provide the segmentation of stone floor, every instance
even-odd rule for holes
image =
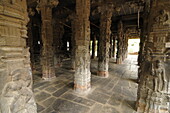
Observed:
[[[74,71],[70,70],[70,63],[69,59],[64,61],[62,67],[57,69],[56,72],[57,77],[55,80],[51,81],[44,81],[40,79],[41,74],[37,71],[33,71],[34,81],[34,92],[38,108],[38,113],[136,113],[135,108],[135,102],[137,98],[137,88],[138,86],[136,82],[135,82],[137,78],[137,56],[133,55],[131,55],[122,63],[124,64],[115,64],[115,63],[114,59],[110,60],[110,66],[109,70],[110,74],[109,78],[101,78],[97,76],[96,77],[97,65],[97,59],[93,60],[92,61],[91,66],[92,80],[92,88],[90,92],[86,94],[82,95],[83,94],[77,94],[77,93],[73,91],[73,77]]]

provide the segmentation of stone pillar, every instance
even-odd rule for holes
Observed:
[[[62,46],[63,44],[62,40],[64,33],[64,25],[60,23],[60,20],[56,19],[54,20],[53,21],[53,39],[54,37],[53,41],[55,50],[53,51],[55,51],[55,55],[54,60],[55,58],[54,63],[55,61],[55,67],[61,67],[62,65],[62,58],[61,60],[62,53],[63,55],[61,48],[62,50]]]
[[[170,79],[169,74],[170,74],[169,70],[170,62],[170,56],[169,58],[170,52],[169,47],[170,41],[170,28],[169,30],[170,22],[170,10],[169,8],[170,2],[166,0],[156,0],[158,1],[153,1],[151,5],[148,17],[147,17],[149,21],[147,27],[148,28],[147,37],[145,42],[144,51],[145,55],[140,65],[141,70],[140,77],[138,93],[137,108],[137,112],[140,113],[169,113],[170,107],[169,109],[170,95]]]
[[[124,35],[124,48],[123,61],[127,58],[128,54],[128,43],[129,31],[127,29]]]
[[[112,57],[115,58],[116,50],[116,36],[114,34],[113,39],[113,44],[112,46],[113,50],[112,48],[113,52],[112,51],[113,55]]]
[[[117,64],[121,64],[123,59],[122,60],[123,48],[123,25],[122,21],[119,21],[118,26],[118,33],[117,46],[117,55],[116,62]]]
[[[111,25],[112,9],[112,5],[106,4],[102,6],[101,14],[100,23],[100,36],[99,41],[100,39],[99,48],[99,52],[98,67],[98,76],[104,77],[108,77],[109,75],[108,71],[109,65],[109,56],[110,40],[111,31],[110,29]]]
[[[112,58],[113,56],[113,36],[110,36],[110,52],[109,57]]]
[[[90,39],[90,23],[89,19],[90,11],[90,0],[76,0],[76,14],[77,20],[76,18],[75,37],[76,41],[75,58],[75,66],[74,83],[74,87],[75,91],[82,92],[86,91],[91,88],[91,80],[90,63],[90,53],[89,49]]]
[[[97,47],[96,40],[96,35],[93,36],[92,49],[92,59],[95,59],[96,45]]]
[[[71,67],[74,71],[75,69],[75,56],[76,52],[75,54],[76,44],[76,38],[75,40],[76,36],[75,38],[76,23],[76,16],[74,12],[71,16],[70,14],[71,24],[72,33],[71,40],[71,47],[72,45],[71,52]]]
[[[43,43],[41,60],[42,70],[42,74],[43,74],[42,78],[46,80],[51,80],[49,79],[55,78],[55,74],[54,59],[54,55],[53,38],[53,34],[52,17],[52,8],[58,4],[58,1],[50,0],[52,1],[42,0],[41,0],[39,5],[41,13],[42,25],[42,43]]]
[[[99,56],[99,48],[100,42],[99,37],[98,35],[98,39],[97,48],[97,59]]]
[[[32,8],[30,8],[28,9],[29,21],[27,25],[28,30],[28,34],[27,45],[30,49],[30,54],[31,52],[30,56],[31,64],[33,70],[34,64],[35,63],[34,60],[35,60],[34,55],[34,50],[33,45],[34,47],[33,43],[33,39],[32,28],[32,23],[33,19],[32,21],[34,14],[35,16],[35,13]]]
[[[27,28],[26,26],[28,22],[28,18],[26,1],[12,1],[12,2],[5,0],[1,0],[0,3],[0,113],[19,113],[17,112],[24,113],[37,113],[37,110],[32,90],[32,73],[30,65],[30,57],[29,48],[26,47],[27,32]]]

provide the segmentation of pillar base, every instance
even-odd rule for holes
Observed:
[[[59,63],[55,65],[55,68],[58,68],[62,67],[62,63]]]
[[[122,64],[122,59],[121,58],[117,58],[116,61],[117,64]]]
[[[91,87],[90,83],[86,84],[88,85],[82,86],[78,84],[74,84],[74,91],[78,93],[84,93],[90,91]]]
[[[42,77],[42,79],[46,81],[50,81],[57,78],[55,77],[57,76],[55,76],[51,77],[47,78],[49,77]]]
[[[109,72],[107,71],[99,71],[98,70],[97,75],[104,78],[108,78],[109,76]]]

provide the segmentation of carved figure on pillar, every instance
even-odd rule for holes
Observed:
[[[164,25],[169,18],[168,15],[165,10],[161,10],[160,13],[160,15],[159,15],[155,18],[155,22],[159,24],[160,25]]]
[[[152,71],[152,75],[154,76],[154,91],[163,92],[167,92],[167,77],[166,76],[164,67],[161,60],[157,60],[156,63],[156,68],[154,69],[153,67]]]

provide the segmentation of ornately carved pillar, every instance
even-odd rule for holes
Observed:
[[[112,21],[111,23],[112,11],[112,5],[106,4],[105,3],[102,7],[101,11],[100,26],[100,36],[99,41],[100,39],[99,48],[99,52],[98,67],[98,76],[104,77],[108,77],[109,75],[108,71],[109,65],[109,56],[110,40],[111,31],[110,29],[111,25]]]
[[[71,69],[74,70],[75,70],[75,56],[76,52],[75,54],[76,45],[76,41],[75,37],[76,39],[75,35],[76,23],[76,17],[75,13],[71,13],[73,14],[69,15],[69,19],[71,20],[71,28],[72,32],[71,41]]]
[[[53,18],[56,20],[53,20],[53,36],[54,40],[53,38],[54,43],[53,41],[54,45],[54,47],[55,51],[54,49],[55,55],[55,67],[61,67],[62,66],[62,62],[61,55],[63,54],[61,49],[62,47],[62,38],[64,34],[64,25],[60,23],[60,20],[58,19]]]
[[[123,24],[121,20],[118,24],[118,33],[117,46],[117,55],[116,62],[117,64],[121,64],[123,59],[122,60],[123,50]]]
[[[169,78],[170,72],[170,56],[169,58],[170,52],[170,28],[169,30],[170,22],[170,12],[169,5],[170,7],[170,2],[166,0],[157,0],[152,2],[148,18],[149,21],[147,26],[148,30],[147,38],[146,38],[144,51],[145,55],[143,60],[140,65],[141,71],[140,76],[138,93],[137,110],[138,113],[169,113],[170,107],[169,109],[170,99],[170,76]]]
[[[113,55],[112,57],[115,58],[116,50],[116,36],[114,34],[113,39],[113,44],[112,46],[113,50],[112,48],[113,52],[112,51]]]
[[[37,110],[32,90],[32,73],[30,65],[30,57],[29,48],[26,47],[27,30],[26,26],[28,22],[28,18],[26,1],[25,0],[21,1],[15,1],[1,0],[0,3],[0,113],[37,113]]]
[[[89,49],[90,39],[90,23],[89,19],[90,11],[90,0],[76,0],[76,12],[77,20],[76,18],[75,36],[76,41],[75,58],[75,71],[74,78],[74,89],[79,92],[81,92],[86,91],[91,88],[91,80],[90,63],[90,53]]]
[[[123,60],[125,60],[127,58],[128,54],[128,44],[129,32],[127,30],[124,36],[124,51]]]
[[[113,56],[113,36],[114,35],[110,36],[110,50],[109,57],[112,58]]]
[[[46,80],[51,80],[49,79],[55,78],[55,74],[54,59],[54,55],[53,38],[53,34],[52,17],[52,8],[58,4],[58,1],[56,0],[46,1],[48,0],[41,0],[39,5],[41,13],[42,25],[42,40],[43,44],[41,56],[42,74],[43,74],[42,78]]]
[[[33,60],[35,60],[34,55],[34,50],[33,45],[34,47],[33,42],[32,26],[33,17],[35,14],[35,13],[32,8],[30,8],[28,9],[29,21],[27,25],[28,31],[28,35],[27,46],[30,47],[30,51],[31,55],[30,57],[32,69],[33,69],[35,61]]]

